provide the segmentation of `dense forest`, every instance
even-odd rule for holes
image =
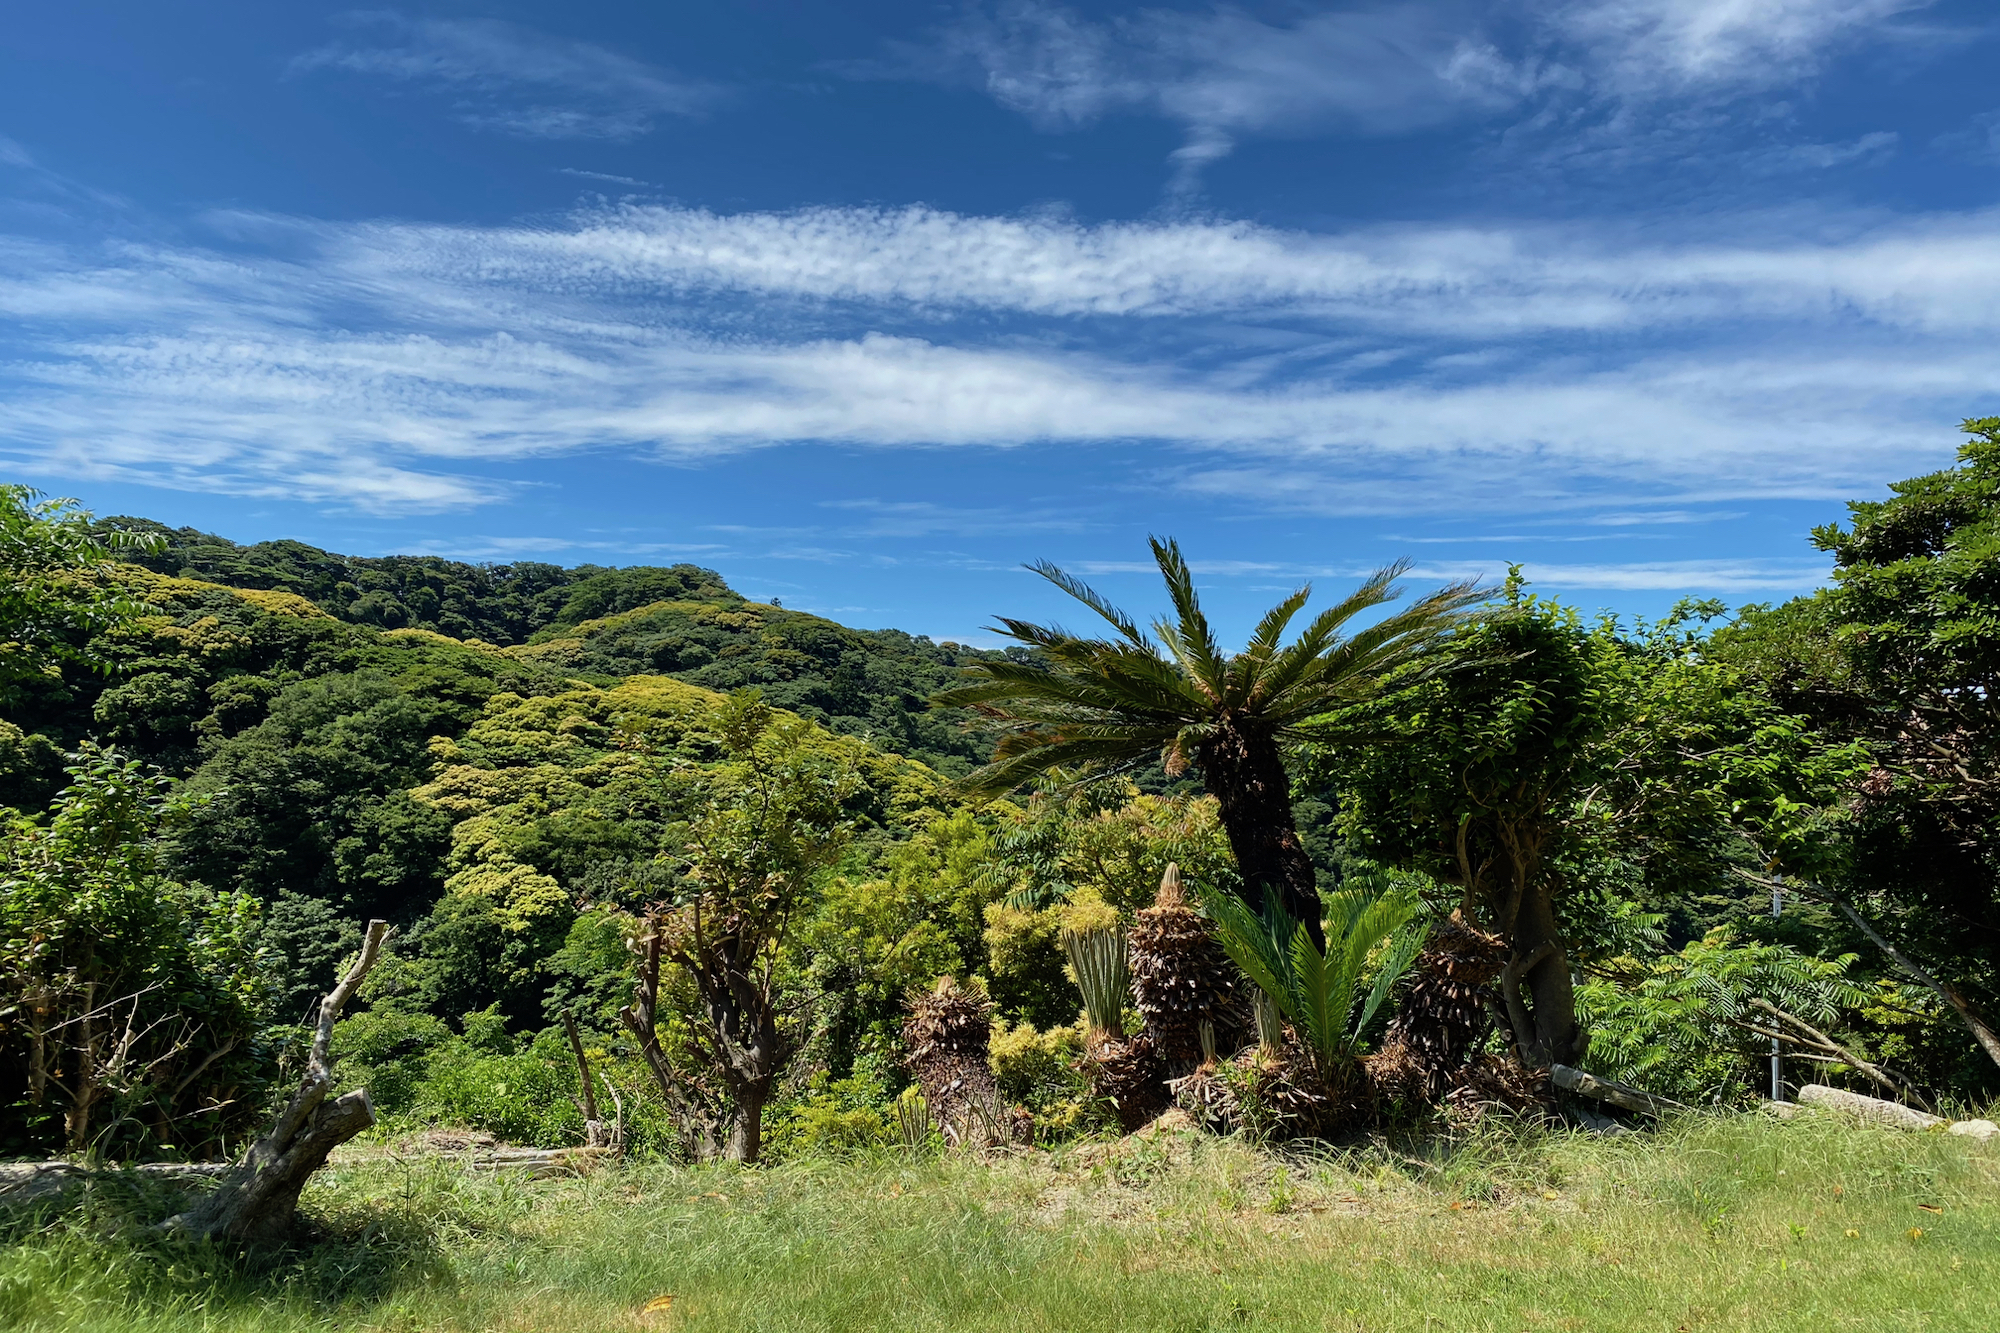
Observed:
[[[1766,1092],[1774,1038],[1796,1082],[1831,1081],[1928,1105],[1968,1104],[2000,1088],[2000,1046],[1988,1024],[2000,965],[2000,420],[1971,421],[1957,467],[1906,482],[1808,537],[1836,566],[1828,588],[1777,606],[1688,602],[1660,623],[1622,624],[1547,600],[1519,580],[1396,601],[1395,569],[1322,614],[1288,600],[1241,650],[1214,644],[1178,548],[1156,544],[1170,610],[1149,632],[1058,569],[1042,569],[1112,627],[1104,640],[1003,620],[1018,646],[1001,653],[836,623],[739,596],[712,570],[346,557],[288,541],[252,545],[6,492],[10,590],[0,613],[0,802],[9,808],[0,903],[0,1154],[217,1155],[239,1140],[299,1058],[302,1026],[375,917],[394,925],[391,946],[335,1029],[342,1072],[394,1123],[466,1124],[526,1143],[582,1142],[586,1078],[615,1093],[631,1145],[688,1156],[797,1154],[894,1138],[920,1091],[941,1129],[1054,1139],[1183,1104],[1219,1128],[1334,1135],[1368,1117],[1555,1112],[1547,1070],[1571,1064],[1688,1103],[1746,1104]],[[930,1087],[935,1055],[963,1037],[983,1073]]]

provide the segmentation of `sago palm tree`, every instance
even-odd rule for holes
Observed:
[[[1383,676],[1421,656],[1484,594],[1471,582],[1451,584],[1361,629],[1346,632],[1355,617],[1397,599],[1406,561],[1379,570],[1339,603],[1318,614],[1289,645],[1280,642],[1312,591],[1307,584],[1265,614],[1245,649],[1231,656],[1221,649],[1199,604],[1191,573],[1175,541],[1149,540],[1172,602],[1172,614],[1153,621],[1153,637],[1087,585],[1046,561],[1029,566],[1109,622],[1117,636],[1095,639],[1003,616],[996,631],[1040,651],[1042,662],[990,659],[967,669],[974,680],[938,695],[938,704],[974,707],[1001,731],[993,762],[963,780],[968,789],[997,794],[1058,766],[1087,777],[1134,768],[1158,754],[1173,777],[1197,767],[1214,797],[1242,877],[1244,899],[1261,910],[1268,890],[1322,943],[1314,870],[1297,834],[1281,750],[1304,720],[1363,700],[1376,691]]]

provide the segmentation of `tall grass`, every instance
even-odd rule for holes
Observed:
[[[1455,1142],[1383,1143],[1337,1152],[1265,1154],[1233,1141],[1171,1136],[997,1160],[882,1158],[755,1171],[637,1167],[584,1180],[531,1182],[464,1172],[451,1162],[372,1160],[332,1170],[308,1197],[320,1242],[258,1259],[157,1241],[119,1223],[136,1205],[112,1198],[63,1217],[15,1225],[0,1256],[0,1326],[84,1330],[522,1329],[835,1330],[1474,1330],[1976,1330],[2000,1327],[2000,1152],[1946,1137],[1738,1117],[1691,1119],[1656,1133],[1609,1140],[1497,1128]]]

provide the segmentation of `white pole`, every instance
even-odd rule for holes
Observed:
[[[1774,1035],[1771,1039],[1770,1070],[1770,1100],[1774,1102],[1785,1101],[1781,1051],[1779,1039]],[[1782,908],[1782,894],[1781,881],[1775,876],[1772,885],[1771,914],[1774,920],[1780,919]]]

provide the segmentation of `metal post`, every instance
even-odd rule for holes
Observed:
[[[1782,1062],[1779,1039],[1774,1035],[1771,1039],[1770,1070],[1770,1100],[1774,1102],[1785,1101]],[[1771,914],[1774,921],[1780,918],[1782,909],[1782,891],[1780,878],[1774,876],[1772,887]]]

